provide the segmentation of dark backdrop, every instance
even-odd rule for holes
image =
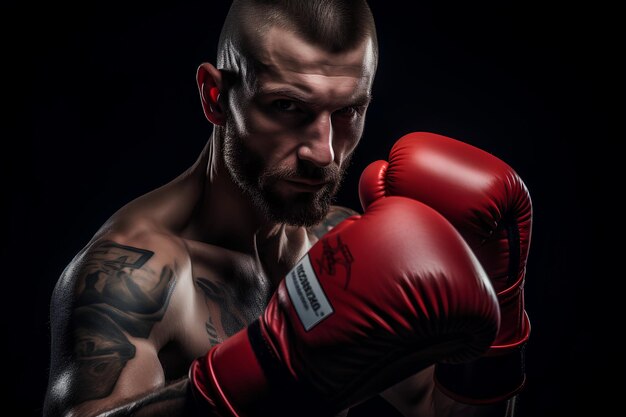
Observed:
[[[618,262],[620,250],[606,239],[621,240],[618,196],[623,193],[616,143],[623,140],[623,34],[615,24],[616,11],[604,7],[550,2],[399,2],[374,0],[371,4],[377,21],[380,45],[380,64],[364,136],[338,202],[359,210],[356,187],[360,172],[372,159],[385,158],[394,140],[411,131],[430,131],[458,138],[490,152],[511,164],[526,181],[533,199],[535,216],[526,287],[527,307],[533,327],[527,350],[528,387],[521,397],[521,415],[536,417],[591,412],[598,416],[617,406],[624,387],[622,351],[615,340],[624,327],[615,302],[624,276]],[[198,63],[214,60],[217,39],[229,2],[224,0],[162,6],[152,2],[103,2],[77,8],[57,2],[3,4],[3,95],[7,109],[3,112],[2,173],[3,358],[5,407],[15,406],[20,415],[40,415],[47,378],[49,355],[48,307],[52,287],[64,267],[112,212],[130,200],[172,179],[193,163],[212,130],[202,113],[194,79]],[[369,415],[392,415],[371,405]],[[617,384],[605,378],[616,374]]]

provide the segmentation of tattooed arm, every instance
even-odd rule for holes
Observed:
[[[146,415],[184,415],[187,395],[187,379],[165,386],[164,372],[158,358],[159,345],[168,338],[166,326],[160,325],[171,306],[172,299],[184,270],[180,265],[186,265],[185,250],[169,238],[152,235],[135,237],[131,240],[119,237],[96,241],[78,255],[64,271],[57,284],[51,300],[52,351],[49,383],[44,409],[45,416]]]
[[[342,206],[331,206],[330,210],[324,219],[319,223],[313,226],[308,228],[309,234],[313,235],[318,239],[320,238],[334,227],[347,218],[354,215],[358,215],[361,214],[352,209]]]

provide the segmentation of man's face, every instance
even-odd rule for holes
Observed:
[[[311,226],[324,218],[338,189],[351,156],[362,134],[375,68],[373,48],[370,38],[351,51],[332,53],[310,44],[285,29],[271,28],[263,38],[257,41],[254,56],[263,66],[255,72],[256,79],[251,82],[244,82],[231,90],[225,130],[224,147],[226,163],[234,180],[268,219],[300,226]]]

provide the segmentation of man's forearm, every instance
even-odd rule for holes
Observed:
[[[194,416],[193,410],[194,404],[192,404],[193,399],[189,393],[189,380],[185,377],[157,391],[139,399],[104,412],[99,413],[97,417],[157,417],[161,416],[174,417],[179,417]],[[204,414],[208,417],[211,414]]]

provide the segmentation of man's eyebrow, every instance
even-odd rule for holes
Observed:
[[[261,95],[275,95],[284,96],[297,101],[307,104],[312,102],[312,97],[308,95],[302,93],[297,90],[290,88],[275,88],[265,89],[261,88],[258,93]],[[362,106],[366,105],[370,103],[372,98],[370,93],[368,92],[355,97],[351,102],[350,105],[357,106]]]
[[[293,99],[299,101],[306,103],[311,101],[311,97],[305,94],[303,94],[297,90],[290,88],[273,88],[265,89],[261,88],[259,91],[259,95],[279,95],[288,97]]]

